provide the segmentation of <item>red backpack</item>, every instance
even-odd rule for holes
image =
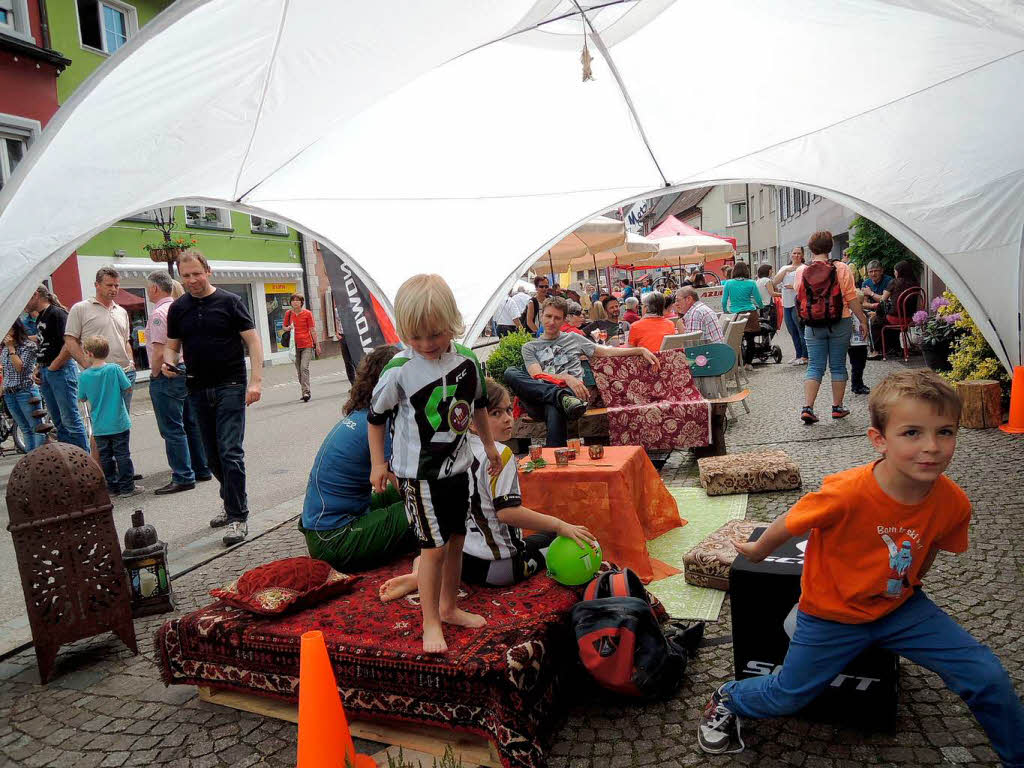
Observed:
[[[813,327],[831,326],[843,317],[844,303],[836,265],[829,261],[813,261],[804,268],[802,276],[803,295],[798,304],[798,314],[804,324]]]

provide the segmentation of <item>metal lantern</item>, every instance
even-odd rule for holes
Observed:
[[[6,496],[11,531],[41,678],[45,684],[51,676],[59,646],[111,630],[137,655],[138,650],[131,613],[131,603],[105,479],[100,467],[81,448],[65,443],[46,443],[21,459],[10,474]]]
[[[158,540],[157,532],[153,526],[145,523],[143,511],[139,509],[132,514],[132,527],[125,532],[123,559],[131,592],[132,610],[133,616],[137,618],[154,614],[174,611],[174,606],[169,575],[167,569],[167,543]]]

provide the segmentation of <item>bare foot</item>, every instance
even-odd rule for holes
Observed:
[[[479,628],[485,626],[487,622],[483,616],[467,612],[461,609],[456,608],[451,611],[443,611],[441,614],[441,620],[445,623],[471,628]]]
[[[379,587],[379,597],[382,602],[388,602],[405,596],[417,590],[418,588],[418,579],[416,573],[410,573],[387,580]]]
[[[423,639],[423,648],[424,652],[433,654],[446,653],[448,648],[444,638],[443,631],[441,626],[433,627],[424,626]]]

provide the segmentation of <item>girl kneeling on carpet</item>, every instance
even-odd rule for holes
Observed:
[[[529,509],[522,506],[515,456],[507,446],[497,445],[502,465],[500,474],[493,478],[488,475],[483,444],[471,426],[470,444],[473,454],[471,508],[463,551],[462,580],[468,583],[495,586],[507,586],[524,580],[546,568],[545,553],[556,535],[568,537],[581,544],[596,544],[596,538],[587,529]],[[487,411],[492,435],[497,443],[510,439],[513,422],[511,401],[508,392],[492,378],[486,378]],[[419,561],[414,561],[412,573],[390,579],[380,586],[380,599],[386,603],[418,589],[417,573]],[[538,532],[524,538],[520,528],[530,529]]]

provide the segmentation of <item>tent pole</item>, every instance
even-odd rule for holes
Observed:
[[[599,294],[600,291],[600,275],[597,264],[596,260],[596,256],[592,251],[591,253],[595,270],[595,275],[596,289]]]
[[[549,249],[548,254],[549,260],[549,267],[551,271],[550,283],[553,285],[556,281],[552,258],[551,254]]]

